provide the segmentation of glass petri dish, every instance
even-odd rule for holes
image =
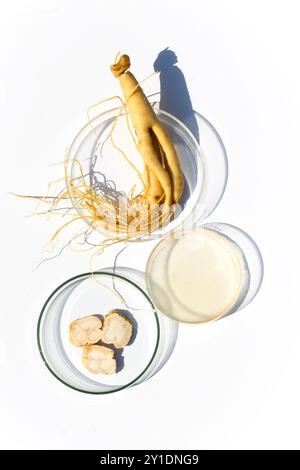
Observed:
[[[67,176],[73,178],[81,178],[82,173],[87,176],[89,185],[93,185],[96,177],[98,187],[115,197],[120,198],[129,192],[137,181],[137,176],[134,170],[114,148],[108,145],[110,133],[117,117],[117,124],[114,130],[114,142],[130,157],[130,161],[142,172],[143,168],[143,161],[134,144],[128,136],[127,122],[125,113],[120,114],[120,108],[114,108],[98,115],[79,131],[69,149],[68,155]],[[138,235],[133,240],[138,241],[162,237],[178,227],[202,219],[207,215],[206,207],[207,195],[203,193],[205,204],[201,204],[201,193],[206,189],[205,181],[206,177],[202,152],[195,138],[186,126],[175,117],[162,110],[154,102],[153,106],[158,118],[171,136],[179,158],[185,184],[180,206],[176,212],[173,220],[163,227],[148,234]],[[84,218],[87,224],[91,226],[90,214],[78,205],[75,197],[72,202],[79,215]],[[117,234],[100,227],[93,228],[97,231],[111,238],[115,238]],[[137,185],[135,190],[143,189]]]
[[[242,250],[238,244],[225,234],[211,228],[204,226],[193,230],[185,231],[179,231],[159,242],[150,255],[146,268],[146,282],[147,290],[155,306],[166,315],[178,321],[188,323],[202,323],[216,320],[237,310],[245,298],[249,289],[250,275],[246,259]]]
[[[146,373],[154,359],[159,345],[160,331],[158,317],[151,301],[145,292],[133,282],[117,274],[101,272],[92,274],[83,274],[70,279],[57,288],[49,297],[43,307],[38,324],[38,343],[40,352],[49,370],[62,382],[70,387],[82,392],[93,393],[112,393],[131,386]],[[82,350],[73,346],[68,340],[69,324],[77,318],[89,315],[104,315],[110,310],[115,308],[120,309],[133,319],[133,343],[115,353],[118,365],[118,372],[110,376],[90,373],[83,365],[81,359]],[[135,310],[127,312],[124,306],[124,302]]]
[[[160,314],[155,309],[143,286],[143,277],[134,273],[128,273],[127,268],[119,269],[117,274],[111,267],[92,274],[87,273],[76,276],[66,281],[53,292],[46,301],[43,307],[39,318],[37,330],[38,345],[43,361],[51,373],[61,382],[71,388],[81,392],[93,394],[106,394],[116,392],[145,381],[157,372],[168,360],[175,346],[178,327],[176,322],[166,321],[166,317]],[[87,315],[104,315],[113,308],[118,308],[133,321],[133,334],[129,345],[119,350],[115,350],[115,357],[117,361],[117,373],[110,376],[90,373],[83,365],[81,360],[82,348],[76,348],[68,340],[69,326],[72,320]]]

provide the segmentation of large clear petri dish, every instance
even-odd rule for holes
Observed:
[[[124,153],[130,157],[130,161],[139,171],[143,173],[143,161],[130,136],[127,125],[127,118],[125,113],[120,113],[120,108],[114,108],[98,115],[79,131],[68,151],[67,178],[80,179],[82,174],[86,176],[88,184],[92,186],[96,184],[101,190],[115,198],[120,199],[129,193],[135,183],[137,192],[143,188],[139,184],[135,170],[128,163],[122,154],[109,144],[111,131],[113,130],[114,142]],[[179,158],[185,184],[180,206],[176,211],[174,218],[166,225],[148,234],[138,235],[132,239],[137,241],[163,237],[182,225],[188,225],[207,216],[207,196],[205,182],[206,178],[204,160],[200,147],[192,134],[186,126],[176,118],[168,113],[159,109],[157,105],[153,104],[157,116],[168,132],[172,139]],[[87,224],[91,226],[91,219],[88,212],[78,205],[75,197],[72,204],[80,216],[84,218]],[[116,233],[107,231],[101,226],[94,229],[111,238],[116,237]],[[201,202],[202,192],[205,203]]]
[[[145,381],[157,372],[169,358],[175,346],[178,326],[175,322],[166,321],[166,317],[156,311],[143,286],[143,277],[138,273],[129,273],[127,269],[120,268],[118,273],[112,268],[108,268],[99,272],[82,274],[69,279],[57,288],[49,297],[43,307],[39,318],[37,330],[38,345],[43,361],[51,373],[66,386],[81,392],[93,394],[106,394],[116,392]],[[115,350],[115,357],[117,361],[117,373],[110,376],[90,373],[83,365],[81,359],[82,349],[74,347],[68,340],[69,325],[74,319],[88,315],[96,315],[103,316],[110,310],[116,308],[120,310],[131,319],[133,326],[133,334],[129,345],[119,350]]]

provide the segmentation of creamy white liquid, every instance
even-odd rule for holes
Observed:
[[[236,303],[240,295],[244,282],[244,263],[241,253],[234,243],[224,236],[213,230],[207,229],[202,229],[184,235],[181,239],[171,239],[161,242],[156,251],[150,258],[147,269],[147,284],[154,304],[164,313],[179,321],[190,322],[200,322],[213,320],[222,316],[229,312]]]

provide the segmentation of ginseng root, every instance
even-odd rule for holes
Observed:
[[[175,148],[167,132],[159,121],[144,93],[133,74],[128,71],[130,64],[130,60],[128,55],[122,55],[117,63],[111,65],[111,70],[114,76],[118,78],[124,95],[128,110],[137,138],[139,151],[149,171],[148,184],[149,182],[149,199],[152,204],[154,199],[163,199],[163,202],[170,206],[174,203],[179,203],[183,190],[183,180],[178,158]],[[159,145],[161,149],[167,165],[163,166],[162,156],[158,150]]]

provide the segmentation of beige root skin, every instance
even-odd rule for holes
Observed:
[[[100,341],[102,337],[102,323],[98,317],[94,316],[87,316],[73,321],[70,325],[69,334],[69,339],[71,343],[75,346],[80,347],[91,344],[94,344]]]
[[[164,192],[164,202],[170,206],[174,203],[179,203],[183,190],[183,180],[177,155],[173,144],[168,134],[159,122],[155,113],[133,74],[127,70],[130,66],[130,58],[126,55],[122,55],[118,63],[111,66],[111,71],[118,78],[124,94],[128,109],[137,138],[139,150],[149,170],[149,199],[151,203],[162,198]],[[153,134],[154,134],[163,152],[167,162],[168,170],[163,167],[162,163]],[[154,187],[152,191],[150,186],[152,180]]]
[[[132,324],[128,318],[124,315],[116,310],[112,310],[105,316],[103,324],[102,335],[102,341],[107,344],[113,344],[118,350],[128,345],[132,335]]]
[[[158,179],[154,173],[152,171],[148,170],[149,174],[148,179],[149,177],[149,193],[148,198],[150,203],[153,204],[164,202],[164,192],[162,187]]]
[[[95,374],[100,374],[111,375],[116,373],[117,367],[116,360],[113,358],[114,354],[113,350],[104,346],[92,345],[83,347],[82,357],[82,361],[84,366],[91,372]]]
[[[158,142],[163,142],[163,150],[166,157],[168,167],[170,170],[171,180],[173,191],[173,199],[175,203],[179,203],[182,195],[183,189],[183,182],[182,173],[179,165],[178,158],[177,154],[172,141],[167,132],[161,124],[157,121],[158,122],[153,125],[152,129],[154,133],[157,138]]]
[[[151,204],[156,204],[165,202],[165,196],[163,188],[160,183],[155,173],[148,169],[149,177],[148,175],[149,181],[149,193],[148,198]],[[150,132],[153,143],[154,149],[159,158],[161,164],[165,169],[164,155],[161,147],[155,134],[151,130]]]

